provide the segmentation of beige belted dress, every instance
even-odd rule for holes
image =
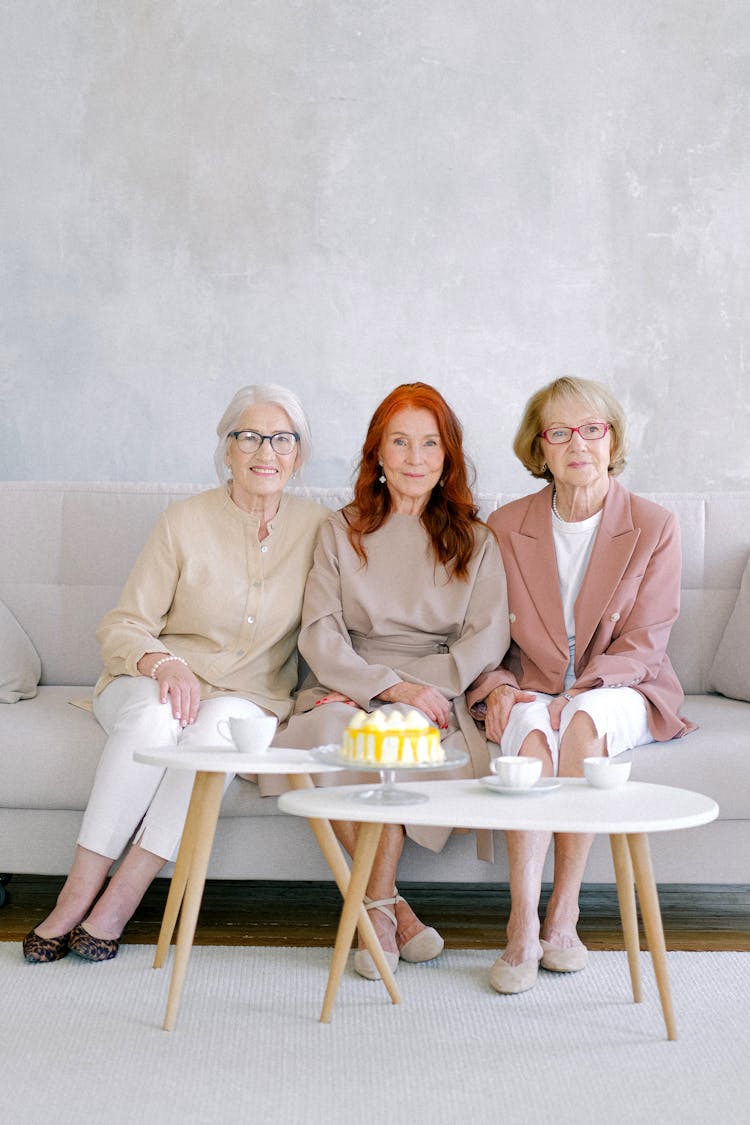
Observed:
[[[464,750],[470,757],[466,766],[422,775],[422,779],[484,775],[489,771],[486,739],[468,712],[464,692],[477,676],[498,664],[510,643],[505,575],[496,539],[483,524],[476,527],[476,545],[466,579],[455,578],[436,558],[429,538],[418,516],[392,514],[381,528],[365,537],[366,565],[357,556],[350,543],[343,513],[333,513],[322,526],[304,598],[299,649],[311,672],[307,686],[298,695],[293,716],[274,741],[280,746],[307,748],[340,743],[342,733],[352,716],[352,706],[342,703],[315,704],[330,691],[340,692],[366,711],[376,708],[407,710],[404,705],[378,703],[378,693],[404,680],[437,688],[452,704],[450,722],[440,737],[446,749]],[[452,830],[406,827],[411,839],[439,852]],[[325,776],[325,784],[349,784],[372,781],[374,775],[347,771]],[[416,771],[407,771],[398,780],[416,777]]]

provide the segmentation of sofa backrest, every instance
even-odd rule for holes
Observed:
[[[27,632],[42,658],[42,684],[92,685],[101,670],[95,632],[102,615],[113,606],[132,565],[160,511],[171,502],[211,486],[207,484],[185,485],[0,482],[0,596]],[[750,548],[750,492],[708,493],[647,494],[676,514],[681,525],[683,546],[682,613],[673,630],[669,652],[686,693],[704,692],[712,659],[733,606]],[[298,487],[293,490],[337,509],[349,498],[349,490]],[[516,496],[511,494],[481,495],[479,508],[483,517]]]

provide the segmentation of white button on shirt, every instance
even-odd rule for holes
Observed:
[[[613,612],[615,613],[611,614],[610,619],[612,622],[617,622],[620,618],[620,614],[617,612]]]

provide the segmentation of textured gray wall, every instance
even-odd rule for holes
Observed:
[[[307,482],[333,485],[347,480],[373,405],[397,382],[418,378],[438,385],[461,414],[483,492],[531,485],[509,449],[522,404],[538,385],[563,372],[601,378],[618,392],[632,419],[632,455],[625,481],[636,490],[750,489],[748,378],[748,136],[750,8],[746,0],[26,0],[0,4],[0,207],[0,477],[13,479],[210,481],[215,422],[234,389],[250,381],[277,380],[296,388],[309,408],[317,447]]]

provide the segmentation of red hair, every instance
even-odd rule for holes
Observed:
[[[452,569],[454,576],[465,579],[475,545],[475,524],[480,523],[470,484],[474,472],[463,451],[463,431],[459,420],[438,391],[428,384],[418,382],[399,385],[377,407],[369,424],[360,459],[354,490],[353,503],[345,510],[351,546],[366,565],[367,559],[363,537],[381,527],[393,510],[389,489],[380,482],[379,451],[388,425],[395,414],[407,408],[428,410],[435,418],[445,457],[441,481],[432,491],[420,519],[430,537],[437,561]]]

